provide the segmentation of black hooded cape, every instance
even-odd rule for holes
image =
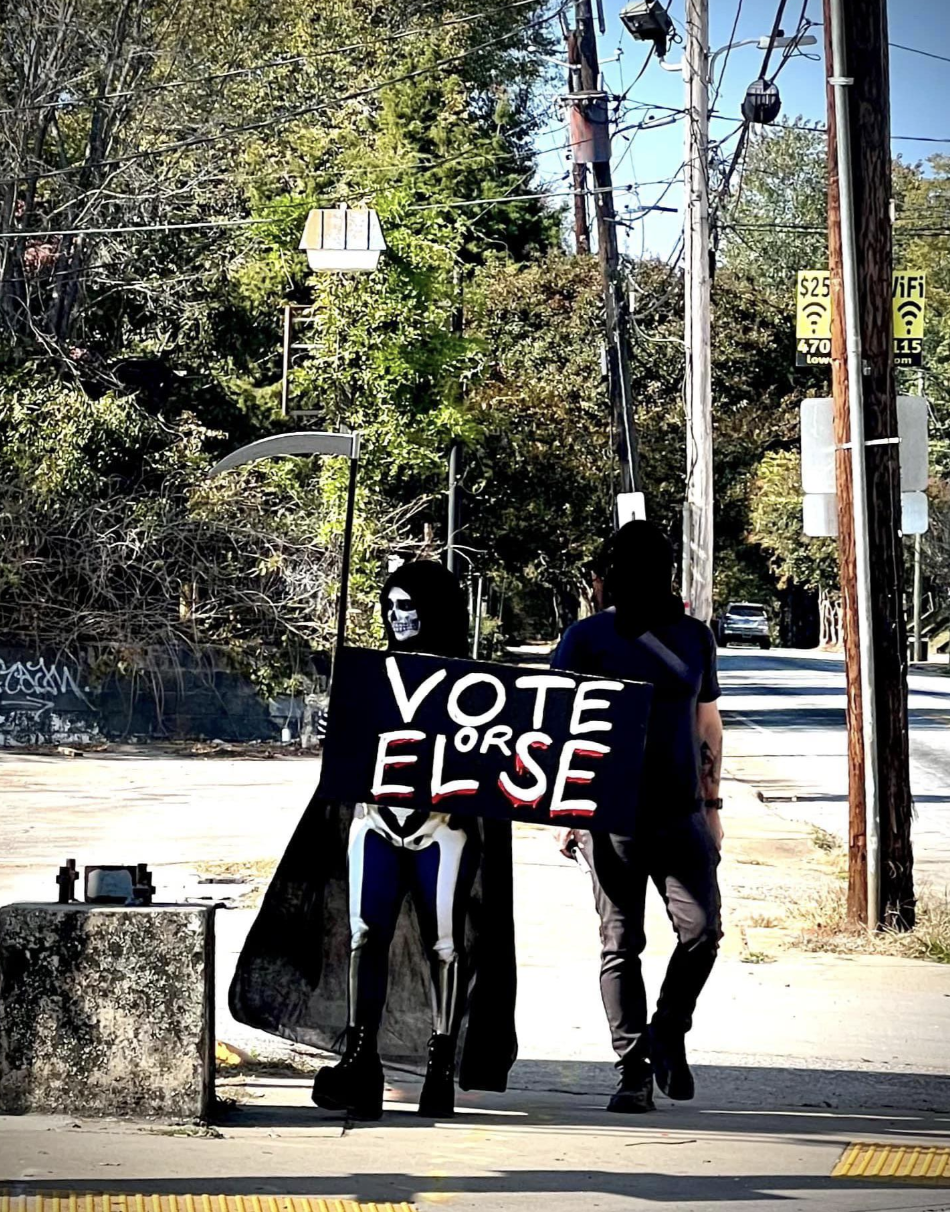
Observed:
[[[319,788],[310,801],[278,867],[240,955],[228,998],[233,1017],[250,1026],[327,1051],[340,1051],[348,1016],[348,980],[350,945],[347,874],[347,846],[353,807],[321,798]],[[459,1084],[464,1089],[504,1091],[517,1051],[514,1018],[516,983],[512,887],[511,827],[507,821],[469,820],[480,846],[479,863],[468,905],[462,968],[469,991],[460,1036]],[[389,992],[379,1037],[380,1052],[388,1061],[422,1069],[432,1028],[429,963],[409,897],[403,904],[391,949]],[[466,618],[458,582],[441,566],[419,562],[398,569],[383,588],[383,602],[392,583],[409,591],[419,611],[423,636],[447,631],[446,622]],[[453,656],[460,643],[440,634],[439,650]]]

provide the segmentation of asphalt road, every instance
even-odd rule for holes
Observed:
[[[724,696],[721,704],[729,735],[725,747],[725,765],[730,774],[753,786],[785,815],[815,824],[842,838],[847,837],[847,781],[844,664],[841,656],[826,653],[729,648],[719,651],[720,670]],[[911,781],[917,816],[914,828],[915,858],[919,876],[941,891],[950,885],[950,679],[944,665],[914,666],[910,676]]]

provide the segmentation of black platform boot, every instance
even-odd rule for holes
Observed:
[[[454,1115],[455,1081],[455,1041],[453,1037],[445,1034],[433,1033],[429,1041],[426,1073],[418,1110],[419,1115],[432,1118],[444,1118]]]
[[[364,1027],[347,1027],[345,1052],[337,1065],[319,1070],[313,1083],[312,1101],[324,1109],[347,1112],[354,1119],[375,1120],[382,1116],[384,1077],[382,1065],[377,1050],[375,1036]]]

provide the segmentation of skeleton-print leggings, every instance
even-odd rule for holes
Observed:
[[[454,1030],[462,1007],[458,1003],[457,990],[464,987],[459,970],[463,951],[466,910],[477,861],[477,840],[465,827],[455,828],[443,821],[421,848],[401,845],[379,830],[368,816],[354,818],[350,831],[348,861],[351,944],[350,1023],[378,1032],[388,990],[389,953],[404,898],[410,894],[430,963],[432,978],[433,1029],[450,1035]]]

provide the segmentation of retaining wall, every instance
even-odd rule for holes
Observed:
[[[0,646],[0,746],[86,743],[100,739],[217,739],[236,742],[279,738],[282,726],[289,722],[295,736],[304,706],[299,698],[266,702],[246,676],[227,668],[218,655],[209,651],[196,658],[189,653],[174,663],[166,657],[128,677],[112,674],[100,679],[94,674],[98,654],[92,650],[76,655],[36,652],[24,647]]]

